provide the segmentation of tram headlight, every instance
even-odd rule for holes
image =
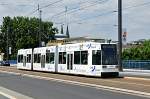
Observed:
[[[103,65],[102,68],[107,68],[107,66]]]
[[[119,68],[119,66],[116,66],[116,68]]]

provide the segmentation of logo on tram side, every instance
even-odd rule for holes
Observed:
[[[96,71],[96,66],[92,66],[90,67],[91,71],[92,72]]]
[[[92,43],[88,44],[85,46],[89,49],[92,48],[96,48],[96,46],[91,44]]]

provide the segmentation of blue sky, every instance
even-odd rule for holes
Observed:
[[[118,39],[117,26],[117,1],[119,0],[61,0],[63,1],[57,0],[0,0],[0,25],[2,22],[2,18],[6,16],[12,16],[10,17],[17,16],[18,16],[38,17],[38,12],[32,13],[33,11],[37,9],[37,5],[40,4],[40,7],[42,7],[57,1],[61,1],[57,3],[48,7],[43,8],[42,11],[42,20],[51,21],[55,23],[54,26],[60,29],[60,25],[64,23],[64,30],[66,30],[66,26],[67,22],[69,24],[70,34],[72,37],[87,36],[92,37],[109,39],[116,40]],[[150,1],[148,0],[122,0],[123,2],[123,28],[125,28],[127,32],[127,42],[140,39],[150,39],[150,12],[149,14],[150,6]],[[68,10],[66,14],[65,13],[58,15],[58,13],[65,12],[66,5]]]

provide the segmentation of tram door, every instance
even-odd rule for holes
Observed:
[[[23,56],[23,66],[26,67],[26,56]]]
[[[42,55],[41,58],[41,68],[45,68],[45,55]]]
[[[73,54],[67,54],[67,70],[72,70],[73,68]]]

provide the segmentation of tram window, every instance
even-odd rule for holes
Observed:
[[[46,53],[46,63],[49,63],[50,55],[50,53]]]
[[[41,58],[41,54],[34,54],[34,63],[40,63]]]
[[[114,44],[103,44],[102,47],[102,64],[105,65],[114,65],[118,64],[117,57],[117,46]]]
[[[74,54],[74,64],[80,64],[80,51],[75,51]]]
[[[54,64],[54,53],[46,53],[46,63]]]
[[[85,65],[88,64],[88,51],[75,51],[74,54],[74,64],[81,64]]]
[[[59,64],[66,64],[66,52],[59,52]]]
[[[87,65],[88,63],[88,51],[81,51],[81,64]]]
[[[66,52],[63,52],[62,61],[63,64],[66,64]]]
[[[37,54],[34,54],[34,63],[37,63]]]
[[[101,51],[99,50],[93,50],[92,53],[92,65],[101,65]]]
[[[62,52],[59,52],[59,64],[62,64]]]
[[[41,54],[37,54],[37,63],[40,63],[41,58]]]
[[[31,54],[27,54],[27,63],[31,63]]]
[[[50,53],[50,64],[54,64],[54,53]]]
[[[23,55],[18,55],[18,63],[22,63],[23,61]]]

